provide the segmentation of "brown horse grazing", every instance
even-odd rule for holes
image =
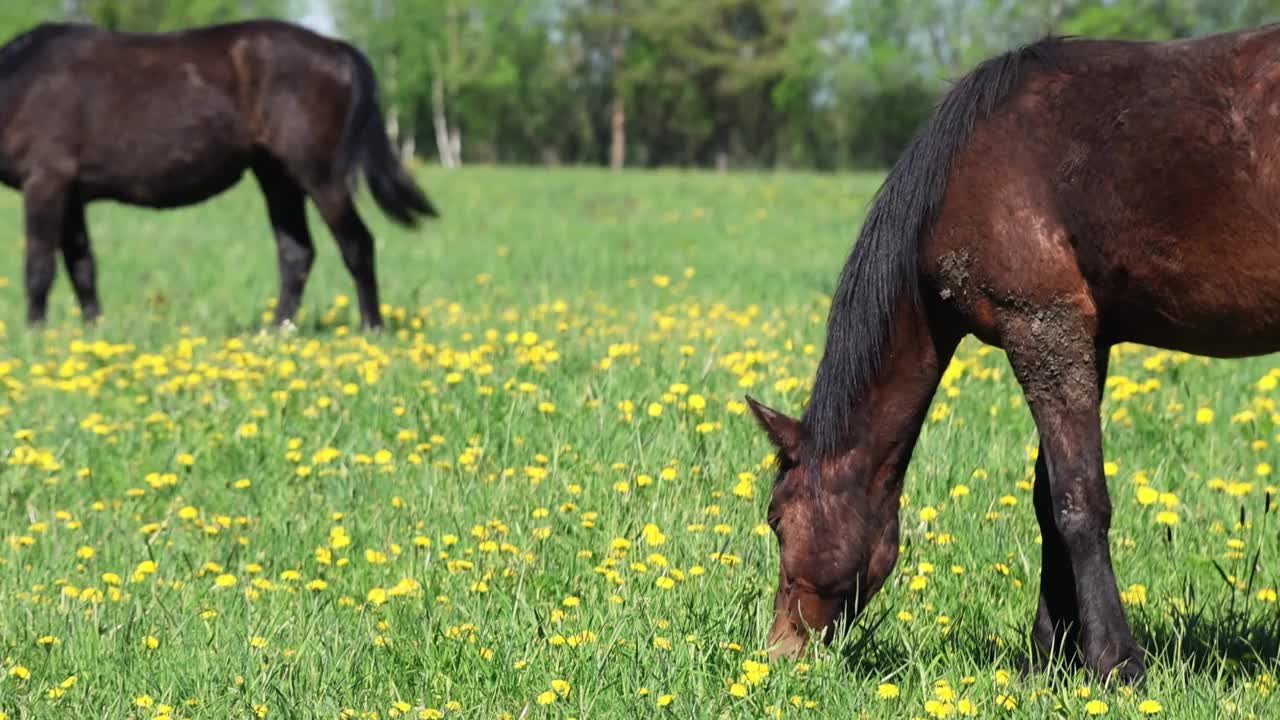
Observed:
[[[1280,351],[1280,25],[1166,43],[1048,39],[983,63],[954,87],[891,171],[872,206],[833,295],[826,345],[804,418],[795,420],[752,401],[754,413],[779,451],[780,466],[767,516],[780,546],[780,580],[770,644],[776,654],[799,654],[812,627],[829,633],[836,619],[854,617],[885,581],[897,558],[903,476],[932,396],[958,342],[968,333],[1005,350],[1041,435],[1033,500],[1043,540],[1039,603],[1031,632],[1040,651],[1075,656],[1100,675],[1137,680],[1145,664],[1122,610],[1108,547],[1111,506],[1103,470],[1099,403],[1111,345],[1127,341],[1211,356],[1236,357]]]
[[[85,219],[85,204],[99,198],[161,209],[196,204],[230,188],[250,168],[264,193],[277,244],[281,289],[274,316],[278,324],[293,318],[315,255],[305,216],[305,198],[310,197],[333,233],[356,284],[363,324],[374,327],[382,325],[375,272],[373,239],[358,214],[351,193],[357,170],[363,170],[376,202],[395,220],[412,226],[416,215],[436,216],[434,208],[399,163],[383,127],[374,74],[366,58],[352,46],[280,21],[253,21],[156,35],[115,33],[85,25],[44,24],[18,36],[0,49],[0,181],[23,193],[27,244],[25,275],[29,323],[43,323],[60,247],[86,322],[100,315],[94,260]]]

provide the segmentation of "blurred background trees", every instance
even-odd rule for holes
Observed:
[[[152,31],[254,16],[300,19],[364,48],[378,69],[391,128],[404,152],[434,158],[448,167],[466,162],[632,166],[786,167],[822,170],[890,165],[949,84],[983,58],[1050,32],[1141,39],[1163,39],[1255,25],[1280,17],[1280,0],[896,0],[351,0],[29,0],[0,8],[0,29],[11,35],[37,20],[73,17],[120,29]]]

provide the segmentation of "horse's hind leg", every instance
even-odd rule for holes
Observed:
[[[87,226],[84,203],[75,198],[69,198],[66,202],[66,210],[62,238],[62,251],[66,268],[74,288],[81,311],[82,318],[85,323],[92,323],[101,315],[101,307],[96,285],[96,263],[91,247],[91,242]]]
[[[367,328],[380,328],[383,324],[380,308],[375,268],[374,240],[358,213],[348,188],[340,183],[334,183],[322,190],[311,193],[318,210],[330,228],[340,249],[344,261],[355,282],[363,326]]]
[[[307,225],[305,207],[305,195],[300,185],[285,173],[275,161],[263,160],[254,164],[254,173],[265,198],[276,241],[280,282],[280,296],[275,308],[274,323],[281,325],[292,320],[298,308],[315,256],[315,251]]]
[[[56,271],[56,252],[62,241],[69,182],[48,174],[36,174],[26,180],[23,185],[26,244],[25,282],[28,305],[28,323],[33,326],[41,324],[46,320],[48,296]]]
[[[1105,679],[1114,671],[1124,680],[1136,680],[1144,673],[1142,654],[1133,639],[1122,609],[1110,556],[1108,536],[1112,509],[1103,471],[1100,421],[1100,355],[1106,351],[1095,345],[1095,322],[1090,301],[1076,302],[1064,295],[1040,305],[1013,311],[1002,321],[1001,335],[1011,363],[1026,396],[1040,434],[1045,480],[1038,481],[1036,503],[1041,522],[1051,521],[1051,531],[1044,534],[1044,558],[1049,564],[1042,567],[1042,609],[1048,623],[1047,639],[1051,647],[1070,637],[1070,622],[1078,618],[1079,642],[1087,665]],[[1037,615],[1037,636],[1041,631],[1041,615]]]

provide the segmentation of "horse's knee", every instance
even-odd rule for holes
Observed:
[[[1053,519],[1058,532],[1069,547],[1075,547],[1082,543],[1106,542],[1111,523],[1112,509],[1110,499],[1105,488],[1091,487],[1079,476],[1058,480],[1053,490]]]
[[[279,249],[279,259],[282,265],[291,270],[305,272],[309,271],[313,265],[316,253],[313,245],[294,242],[281,243]]]

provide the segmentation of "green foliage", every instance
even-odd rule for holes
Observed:
[[[321,3],[333,14],[337,33],[365,50],[378,70],[385,105],[400,142],[430,157],[437,143],[437,122],[462,141],[460,154],[469,162],[607,164],[617,130],[629,165],[728,165],[738,167],[884,167],[894,161],[949,84],[987,57],[1049,33],[1137,39],[1167,39],[1257,25],[1280,17],[1280,0],[916,0],[910,3],[867,0],[194,0],[33,0],[0,8],[0,29],[20,29],[63,12],[123,30],[164,30],[254,16],[297,16]]]
[[[926,1],[907,3],[857,0],[527,0],[517,3],[489,0],[398,3],[387,0],[335,0],[341,31],[371,50],[409,131],[426,145],[432,144],[431,83],[444,77],[449,124],[467,135],[464,154],[471,160],[606,162],[616,100],[625,108],[627,153],[633,164],[709,164],[726,157],[734,165],[829,167],[891,164],[950,81],[986,57],[1050,32],[1153,39],[1176,37],[1259,24],[1280,10],[1277,0],[1222,3],[1215,0],[1029,0]]]
[[[169,31],[193,26],[260,17],[286,17],[291,9],[290,0],[183,0],[179,3],[168,0],[81,0],[79,10],[89,20],[108,28],[140,32]]]
[[[24,2],[12,2],[0,3],[0,43],[6,42],[10,38],[22,32],[43,21],[59,19],[62,9],[60,0],[31,0]]]

